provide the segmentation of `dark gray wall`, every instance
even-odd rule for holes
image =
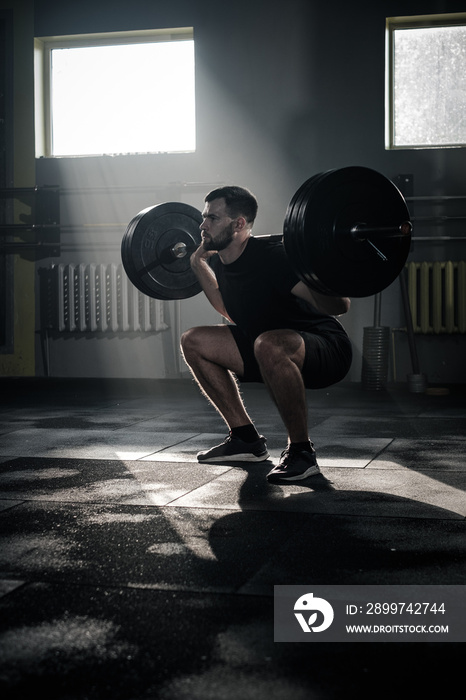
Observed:
[[[256,0],[239,0],[235,3],[177,0],[166,3],[143,0],[124,1],[112,0],[35,0],[36,36],[131,30],[161,27],[194,26],[196,53],[197,145],[196,154],[74,159],[42,159],[37,162],[37,184],[59,184],[64,188],[63,223],[78,225],[84,212],[95,220],[129,220],[140,208],[155,203],[146,189],[153,187],[155,194],[173,182],[197,183],[183,190],[183,199],[201,208],[203,192],[218,182],[237,182],[251,188],[259,198],[260,210],[255,233],[280,231],[287,204],[301,183],[316,172],[352,165],[370,166],[393,179],[403,172],[413,176],[414,195],[464,195],[465,149],[386,151],[384,146],[385,18],[392,16],[459,12],[465,9],[459,2],[399,1],[326,2],[314,0],[292,0],[279,4]],[[464,339],[419,339],[422,368],[433,382],[466,381],[463,365]],[[373,323],[373,299],[356,299],[344,322],[355,344],[355,361],[350,379],[359,381],[363,328]],[[464,249],[458,244],[417,243],[410,259],[465,259]],[[404,325],[398,282],[383,293],[382,324],[397,328]],[[183,305],[181,328],[196,322],[207,313],[199,297]],[[398,338],[397,373],[402,379],[410,369],[405,337]],[[82,188],[109,188],[109,198],[79,197]],[[118,187],[141,188],[140,197],[111,196]],[[149,358],[143,372],[152,377],[155,369]],[[63,356],[71,374],[77,358]],[[143,108],[144,95],[135,109]],[[445,232],[441,227],[430,233]],[[156,376],[165,374],[159,367]]]
[[[465,10],[461,2],[397,1],[323,2],[319,0],[290,0],[282,6],[261,0],[240,0],[229,4],[211,0],[173,0],[169,3],[140,0],[134,2],[35,0],[36,36],[188,25],[195,28],[196,58],[202,80],[198,87],[198,133],[199,163],[208,173],[239,162],[248,170],[258,134],[273,150],[277,149],[283,160],[282,168],[292,171],[296,185],[317,171],[358,164],[378,169],[388,176],[406,172],[414,174],[416,191],[428,193],[447,192],[452,194],[464,192],[464,149],[405,151],[385,151],[384,144],[385,17],[391,16],[457,12]],[[206,80],[220,91],[216,99],[212,99]],[[257,168],[268,181],[275,176],[263,166]]]

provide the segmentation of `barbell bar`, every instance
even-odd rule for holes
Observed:
[[[291,265],[300,279],[318,292],[353,297],[365,297],[381,292],[397,278],[403,268],[410,250],[412,226],[404,197],[391,180],[374,170],[362,167],[349,167],[315,174],[298,189],[287,208],[282,234],[271,234],[260,238],[282,242]],[[202,214],[192,206],[177,202],[168,202],[146,208],[131,220],[122,239],[121,255],[124,268],[131,282],[146,295],[163,300],[191,298],[202,290],[190,264],[190,255],[201,243]]]
[[[370,237],[380,237],[384,238],[395,237],[410,236],[412,231],[412,223],[409,221],[403,221],[399,226],[375,227],[369,227],[363,223],[357,223],[350,229],[350,233],[358,240],[365,240]]]

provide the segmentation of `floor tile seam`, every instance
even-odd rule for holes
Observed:
[[[11,595],[23,589],[27,586],[29,582],[23,577],[17,578],[19,577],[13,577],[3,574],[3,572],[0,572],[0,581],[18,583],[15,587],[10,590],[0,594],[0,600],[3,601],[6,597]]]
[[[421,515],[390,515],[368,514],[341,512],[326,512],[302,510],[300,509],[252,507],[249,503],[243,507],[233,508],[230,506],[225,507],[217,506],[195,505],[185,505],[173,506],[166,504],[159,508],[181,508],[187,510],[203,510],[225,512],[232,514],[237,513],[264,513],[285,514],[288,516],[297,516],[317,518],[324,517],[332,518],[336,517],[357,519],[366,518],[372,520],[395,520],[399,519],[416,520],[421,520],[435,522],[443,521],[448,522],[454,521],[457,522],[466,521],[466,516],[452,511],[452,517],[436,517]]]
[[[222,466],[226,469],[220,474],[211,475],[212,477],[200,485],[194,486],[188,490],[180,496],[178,496],[164,504],[162,507],[168,506],[172,508],[176,507],[176,502],[188,496],[201,488],[204,488],[210,484],[226,474],[230,473],[235,467],[228,467],[228,465],[217,465]],[[193,462],[193,464],[200,464],[197,462]],[[173,464],[177,464],[177,462],[173,462]]]
[[[187,442],[200,436],[203,433],[196,433],[184,439],[170,445],[161,448],[141,457],[133,461],[143,461],[152,455],[159,454],[165,451],[165,450],[169,450],[177,447]],[[131,461],[130,459],[125,461]]]
[[[434,467],[416,468],[402,465],[394,467],[384,467],[380,466],[376,467],[371,467],[371,463],[375,461],[379,457],[375,457],[368,462],[364,467],[354,466],[342,466],[338,465],[332,466],[329,465],[321,467],[324,473],[330,470],[337,470],[345,472],[353,471],[362,473],[367,471],[388,472],[401,472],[422,473],[427,472],[440,473],[449,473],[453,472],[458,473],[466,472],[466,462],[464,467]]]
[[[19,585],[0,596],[2,601],[28,587],[37,585],[56,586],[62,587],[71,585],[77,589],[94,589],[110,591],[114,590],[168,592],[190,593],[202,595],[212,595],[221,596],[269,598],[273,597],[273,591],[269,594],[263,592],[263,585],[260,592],[240,590],[249,584],[249,580],[236,586],[205,586],[162,583],[155,583],[133,582],[132,581],[113,583],[106,580],[98,583],[83,581],[70,580],[66,578],[60,579],[28,578],[23,576],[19,577],[12,576],[0,571],[0,581],[10,582],[17,581]]]
[[[0,518],[4,514],[31,501],[31,499],[23,499],[25,498],[19,499],[10,498],[3,496],[0,492],[0,499],[2,503],[7,502],[11,500],[12,504],[0,510]]]
[[[99,500],[59,500],[51,498],[28,498],[26,499],[21,499],[21,502],[17,502],[13,505],[0,511],[0,517],[14,508],[21,507],[27,505],[49,505],[56,504],[60,507],[66,508],[70,506],[85,507],[96,506],[112,508],[126,507],[128,508],[157,509],[164,507],[159,504],[143,503],[130,503],[119,501],[115,501],[111,502]],[[9,500],[0,494],[0,501]]]
[[[184,586],[176,584],[149,584],[129,582],[126,587],[129,589],[148,590],[175,591],[193,593],[218,595],[239,596],[273,597],[273,592],[268,595],[261,593],[249,593],[240,591],[249,581],[249,579],[244,582],[235,586],[215,586],[211,587],[195,586]]]
[[[466,472],[466,464],[462,467],[434,467],[428,468],[428,467],[419,469],[412,467],[405,466],[395,467],[389,467],[373,466],[373,468],[369,462],[364,468],[356,467],[324,467],[325,470],[330,469],[342,469],[346,470],[351,469],[357,469],[362,472],[362,471],[393,472],[407,472],[419,474],[424,473],[462,473]]]
[[[376,454],[369,461],[365,466],[364,469],[367,469],[371,463],[375,460],[379,458],[379,456],[385,452],[397,439],[398,438],[391,438],[391,439],[388,443],[388,444],[380,448]]]
[[[193,509],[197,510],[202,509],[210,511],[229,512],[233,514],[237,513],[238,509],[234,507],[218,507],[205,505],[199,506],[189,506],[185,505],[173,506],[171,501],[163,504],[145,503],[131,503],[119,501],[110,502],[101,500],[59,500],[51,498],[24,498],[22,499],[10,499],[16,501],[12,505],[0,511],[0,519],[3,514],[7,513],[16,508],[20,508],[26,506],[42,506],[47,505],[51,506],[55,505],[57,510],[64,509],[71,507],[85,508],[98,506],[102,508],[114,509],[122,507],[132,509],[155,510],[159,511],[165,508],[177,508],[189,511]],[[0,500],[4,501],[11,500],[0,495]],[[257,509],[260,512],[264,509]]]

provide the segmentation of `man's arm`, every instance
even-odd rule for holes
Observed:
[[[335,316],[339,316],[348,312],[351,304],[350,298],[346,297],[332,296],[321,294],[315,291],[303,282],[299,281],[291,290],[292,294],[302,299],[310,304],[320,312]]]
[[[229,321],[232,321],[226,311],[215,274],[207,261],[216,251],[206,251],[201,244],[195,252],[191,256],[190,260],[191,266],[207,298],[216,311]]]

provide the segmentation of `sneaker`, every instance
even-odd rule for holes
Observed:
[[[297,481],[321,473],[317,464],[315,450],[311,452],[304,450],[290,450],[289,447],[282,452],[279,464],[272,469],[267,475],[267,480],[271,483],[278,483],[282,481]]]
[[[215,463],[244,461],[249,462],[259,462],[268,459],[269,455],[266,445],[266,439],[262,436],[256,441],[252,443],[248,443],[236,437],[229,435],[222,443],[206,451],[197,453],[197,458],[199,462],[211,462]]]

